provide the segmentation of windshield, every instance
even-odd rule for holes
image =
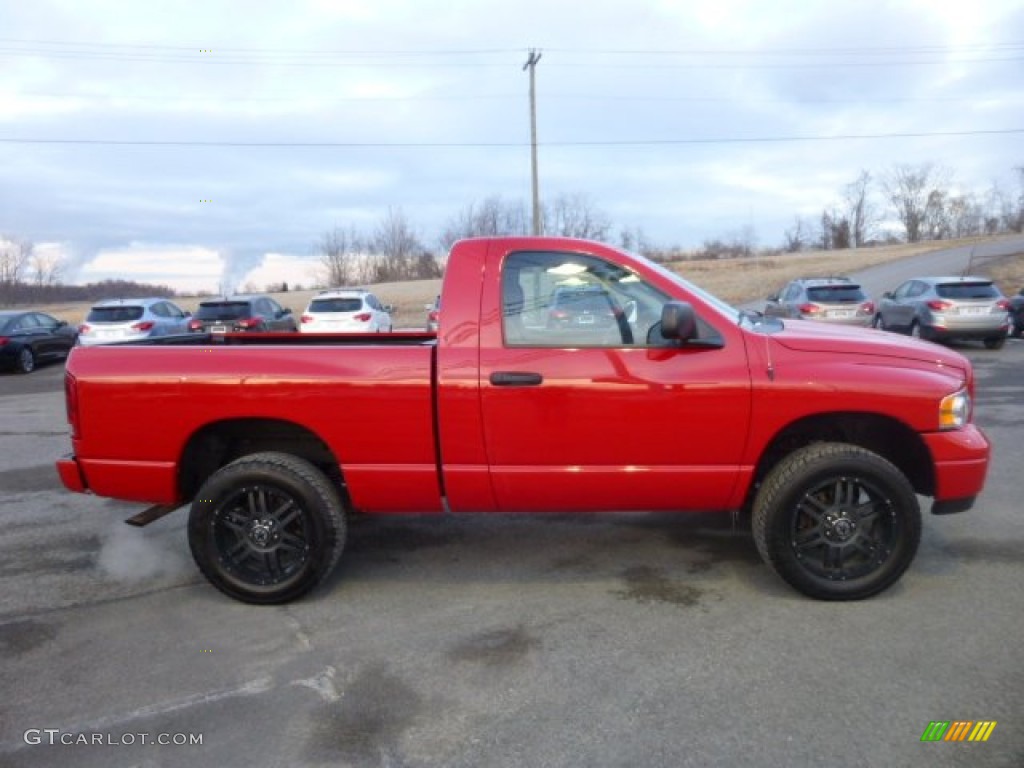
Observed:
[[[755,318],[735,308],[726,302],[701,288],[680,275],[655,262],[651,261],[640,255],[632,254],[635,258],[642,259],[654,271],[683,288],[687,291],[696,295],[719,312],[733,323],[741,323],[745,321],[753,325]]]
[[[248,302],[212,302],[210,303],[203,303],[199,306],[196,317],[201,320],[228,320],[248,317],[250,314]]]

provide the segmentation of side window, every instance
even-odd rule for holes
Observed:
[[[33,314],[27,314],[20,319],[15,329],[16,330],[26,332],[38,330],[39,324],[35,315]]]
[[[788,287],[783,298],[783,301],[794,301],[798,298],[801,289],[800,285],[794,283]]]
[[[34,313],[33,316],[37,325],[48,330],[52,330],[56,328],[57,324],[57,320],[54,318],[48,315],[40,313]]]
[[[893,295],[893,299],[901,300],[907,297],[909,291],[913,285],[913,281],[909,281],[899,286],[894,292]]]
[[[623,267],[596,257],[559,252],[520,252],[508,256],[502,267],[501,289],[503,332],[506,346],[569,347],[603,347],[648,346],[648,333],[660,321],[661,309],[668,297]]]
[[[161,302],[154,304],[150,307],[150,311],[155,315],[159,317],[168,317],[165,304]]]
[[[912,298],[923,295],[928,289],[928,284],[918,281],[914,281],[908,291],[907,298]]]

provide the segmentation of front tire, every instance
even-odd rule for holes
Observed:
[[[281,604],[305,595],[329,575],[339,559],[346,539],[344,510],[337,491],[320,470],[304,459],[286,453],[266,452],[243,457],[219,469],[203,485],[192,504],[188,526],[189,545],[196,564],[209,581],[222,592],[240,601],[256,604]]]
[[[921,515],[915,492],[906,478],[891,462],[861,447],[840,443],[816,443],[793,452],[769,472],[754,500],[752,528],[756,546],[764,561],[784,580],[804,595],[823,600],[862,600],[885,590],[900,578],[916,555],[921,533]]]

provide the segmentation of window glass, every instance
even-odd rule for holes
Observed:
[[[313,313],[334,312],[358,312],[362,307],[362,300],[357,297],[340,298],[330,298],[314,299],[310,302],[309,311]]]
[[[1000,297],[999,292],[991,282],[959,282],[958,283],[940,284],[935,287],[938,296],[945,299],[967,300],[974,299],[995,299]]]
[[[116,305],[118,306],[93,307],[86,318],[87,322],[98,323],[119,323],[132,322],[139,319],[143,316],[144,310],[142,306]]]
[[[589,346],[648,346],[648,337],[660,319],[662,307],[670,298],[621,266],[594,257],[578,254],[538,252],[522,252],[509,255],[502,267],[502,312],[505,343],[510,346],[582,347]],[[661,340],[655,330],[653,345],[658,345]]]
[[[808,287],[808,300],[826,303],[842,303],[847,302],[852,303],[864,301],[866,297],[860,287],[856,285],[828,285],[828,286]]]

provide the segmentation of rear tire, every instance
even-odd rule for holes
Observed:
[[[921,515],[915,492],[906,478],[889,460],[857,446],[839,443],[816,443],[793,452],[772,469],[761,486],[754,501],[752,527],[756,546],[764,561],[784,580],[804,595],[823,600],[855,600],[869,597],[888,588],[900,578],[916,555],[921,532]]]
[[[201,572],[220,591],[243,602],[258,604],[280,604],[299,598],[321,583],[333,570],[345,545],[346,531],[344,509],[335,488],[320,470],[304,459],[286,453],[268,452],[247,455],[219,469],[203,484],[191,507],[188,528],[189,544],[194,559]]]
[[[16,368],[19,373],[28,374],[34,371],[36,367],[35,355],[30,347],[23,347],[18,353],[16,363]]]
[[[884,320],[880,313],[875,315],[872,321],[872,327],[883,331],[887,330]]]
[[[999,350],[1005,345],[1006,337],[999,337],[997,338],[992,338],[984,339],[983,343],[986,348],[990,350]]]

